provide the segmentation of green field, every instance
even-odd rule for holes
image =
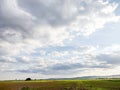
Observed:
[[[39,81],[37,80],[35,81],[1,81],[0,84],[0,90],[120,90],[120,80],[39,80]]]

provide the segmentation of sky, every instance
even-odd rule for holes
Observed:
[[[54,78],[64,78],[86,76],[95,76],[116,75],[120,75],[120,15],[120,0],[0,0],[0,80],[23,79],[29,77],[33,79]]]

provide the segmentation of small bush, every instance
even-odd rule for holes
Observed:
[[[30,81],[32,79],[30,78],[26,78],[25,82],[26,81]]]

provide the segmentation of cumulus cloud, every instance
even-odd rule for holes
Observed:
[[[111,3],[106,0],[70,0],[11,0],[13,1],[7,0],[1,0],[0,7],[0,63],[4,63],[7,64],[5,68],[1,66],[3,71],[7,71],[30,72],[39,72],[43,74],[47,74],[55,72],[63,73],[65,69],[74,71],[75,70],[89,68],[108,68],[114,59],[115,63],[119,62],[119,55],[112,56],[111,54],[102,53],[102,51],[98,52],[99,49],[96,47],[87,45],[78,47],[78,46],[72,47],[74,46],[67,45],[67,43],[72,42],[73,38],[87,37],[104,26],[106,23],[115,22],[119,21],[120,17],[115,14],[115,10],[117,9],[118,5],[117,3]],[[108,52],[107,51],[107,47],[104,51]],[[12,69],[7,68],[12,66]],[[103,56],[105,57],[103,61]]]
[[[109,64],[104,61],[96,60],[96,51],[97,51],[96,47],[90,46],[82,46],[80,47],[73,47],[62,50],[58,49],[60,48],[64,48],[66,47],[61,47],[55,48],[57,47],[52,48],[52,50],[47,49],[44,54],[41,54],[41,51],[40,53],[36,55],[36,51],[32,56],[18,56],[14,57],[15,61],[16,62],[10,62],[6,61],[10,66],[13,65],[15,69],[11,71],[16,72],[14,71],[25,73],[37,73],[50,75],[55,74],[52,72],[56,72],[56,74],[69,74],[74,72],[75,71],[87,69],[100,68],[109,68],[110,66]],[[8,68],[7,72],[12,70]],[[17,65],[18,68],[15,68],[16,66]],[[53,50],[56,49],[56,51]],[[64,71],[68,70],[67,71],[67,72]],[[44,52],[43,50],[42,52]],[[2,60],[1,62],[3,62]],[[16,65],[14,65],[15,63]],[[22,64],[22,68],[21,66]]]
[[[91,46],[83,46],[75,48],[76,47],[72,47],[64,51],[59,50],[60,47],[58,47],[58,50],[55,46],[56,51],[55,52],[53,47],[52,49],[53,49],[52,51],[48,50],[45,55],[47,57],[41,56],[37,56],[34,59],[34,64],[31,64],[29,68],[27,69],[21,69],[16,70],[16,71],[24,73],[38,73],[48,75],[56,74],[67,75],[72,74],[74,71],[77,75],[77,73],[84,72],[88,72],[94,69],[102,71],[107,70],[109,70],[111,68],[113,69],[119,66],[120,62],[119,58],[119,54],[120,50],[116,49],[116,50],[112,48],[118,48],[119,45],[114,45],[116,46],[110,46],[102,48],[102,51],[100,48]],[[66,47],[62,47],[60,48],[64,48]],[[37,63],[35,63],[36,60]],[[110,48],[112,49],[107,49]],[[109,55],[108,53],[109,51]]]
[[[104,26],[107,22],[111,22],[119,20],[119,16],[116,16],[114,13],[115,9],[117,8],[117,4],[113,3],[112,4],[106,1],[107,2],[96,0],[98,1],[84,0],[86,1],[80,0],[67,0],[63,2],[64,1],[58,0],[49,0],[51,1],[44,0],[46,1],[39,0],[33,1],[35,0],[13,0],[12,2],[8,0],[2,0],[1,3],[1,8],[0,10],[1,14],[0,18],[1,34],[1,38],[5,38],[5,40],[11,41],[13,39],[17,38],[17,40],[21,39],[24,40],[24,38],[32,38],[34,41],[34,38],[38,37],[40,39],[39,42],[48,41],[50,45],[50,43],[49,40],[56,44],[57,43],[62,42],[66,39],[71,38],[69,32],[70,34],[70,31],[79,33],[81,35],[89,35],[97,29],[98,29]],[[55,40],[54,42],[53,38],[57,38],[56,42]],[[67,29],[67,33],[66,31]]]

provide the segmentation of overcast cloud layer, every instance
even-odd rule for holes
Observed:
[[[10,79],[30,77],[37,78],[60,77],[67,77],[89,75],[105,75],[120,74],[120,45],[119,40],[115,40],[120,37],[114,34],[118,31],[120,34],[119,27],[114,25],[118,25],[120,23],[119,8],[119,2],[111,2],[107,0],[1,0],[0,7],[0,79]],[[98,40],[101,33],[101,38],[109,35],[113,37],[113,39],[109,38],[104,38],[106,42]],[[115,33],[107,33],[106,31],[111,32]],[[117,41],[114,44],[113,41]],[[6,75],[9,74],[10,76]]]

